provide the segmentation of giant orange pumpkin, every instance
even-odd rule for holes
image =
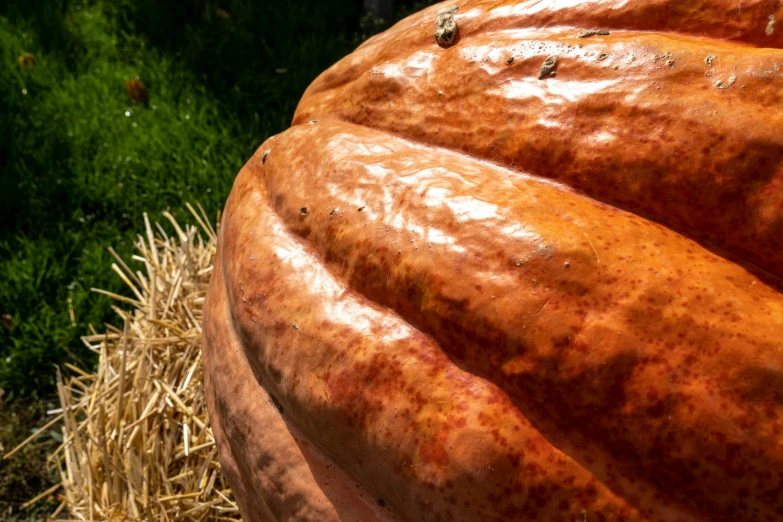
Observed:
[[[783,190],[783,25],[783,8],[778,0],[642,0],[544,1],[468,0],[446,2],[411,17],[372,39],[320,76],[305,93],[289,130],[268,140],[240,172],[225,210],[204,321],[204,366],[209,408],[221,462],[247,521],[675,521],[783,521]]]

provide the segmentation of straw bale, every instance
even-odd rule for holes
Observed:
[[[63,443],[53,458],[62,473],[62,501],[56,514],[74,520],[137,521],[200,521],[241,519],[230,488],[220,472],[215,443],[209,423],[203,389],[201,359],[201,313],[216,246],[216,234],[200,206],[200,213],[188,205],[200,226],[182,226],[168,213],[162,214],[172,224],[176,234],[170,236],[155,222],[155,232],[145,213],[145,233],[138,236],[136,260],[142,268],[135,271],[110,248],[116,262],[111,267],[129,288],[132,298],[94,289],[117,300],[114,310],[119,315],[121,328],[107,325],[106,332],[83,336],[83,342],[100,356],[94,373],[67,363],[68,377],[58,374],[58,390],[61,406]]]

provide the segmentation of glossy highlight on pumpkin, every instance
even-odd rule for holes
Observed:
[[[447,2],[415,15],[366,43],[315,81],[303,98],[291,129],[265,142],[238,175],[221,223],[219,251],[204,314],[204,365],[208,402],[220,457],[246,520],[357,521],[658,521],[782,520],[783,492],[783,296],[779,290],[782,184],[779,94],[783,91],[779,34],[765,34],[775,2],[727,2],[514,2],[497,1]],[[459,42],[442,49],[431,37],[438,11],[458,5]],[[558,58],[544,76],[540,67],[550,55]]]

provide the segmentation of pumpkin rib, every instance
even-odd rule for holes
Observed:
[[[220,247],[215,259],[213,285],[205,305],[204,376],[207,402],[214,436],[218,447],[222,471],[229,479],[243,513],[253,513],[265,520],[335,522],[339,520],[360,520],[368,522],[392,522],[393,516],[378,517],[367,505],[366,497],[323,457],[310,448],[305,438],[298,434],[285,419],[265,389],[255,378],[237,334],[226,293],[222,257],[223,233],[221,229]]]
[[[628,472],[692,500],[706,514],[756,520],[775,515],[770,509],[780,502],[781,478],[771,494],[763,480],[749,487],[745,479],[783,466],[783,456],[775,442],[780,429],[781,396],[776,400],[775,376],[783,367],[776,332],[781,331],[782,296],[735,266],[662,227],[558,187],[446,151],[416,144],[350,124],[324,120],[317,124],[297,126],[267,142],[262,148],[273,150],[264,166],[252,159],[248,167],[270,191],[269,200],[292,232],[306,240],[358,292],[400,314],[405,320],[434,338],[449,355],[503,389],[538,430],[581,463],[615,461],[606,484],[622,490],[614,481]],[[500,214],[457,225],[447,210],[456,196],[468,198],[464,208],[481,209],[484,200]],[[426,246],[419,236],[427,231],[468,251],[459,256],[437,241]],[[516,229],[521,237],[507,236],[498,231]],[[744,471],[725,475],[739,461]],[[423,251],[411,250],[408,234]],[[711,316],[718,313],[728,320],[723,325]],[[298,211],[307,204],[306,216]]]
[[[334,90],[321,87],[353,67],[357,57],[340,62],[311,85],[296,110],[294,125],[330,116],[411,140],[458,150],[512,169],[558,180],[599,200],[663,224],[737,260],[758,267],[757,273],[768,272],[767,281],[782,287],[783,259],[778,253],[783,240],[783,128],[783,50],[757,49],[730,43],[643,33],[614,33],[609,36],[577,39],[571,30],[524,30],[475,34],[449,50],[427,43],[398,50],[390,40],[386,45],[396,58],[386,58],[382,47],[364,59],[376,66]],[[550,55],[558,55],[556,77],[538,80],[541,64]],[[709,67],[704,59],[717,56]]]
[[[680,37],[729,41],[771,49],[783,49],[783,6],[776,0],[652,0],[641,2],[625,2],[598,0],[575,2],[566,7],[553,1],[530,0],[511,4],[506,0],[442,2],[411,15],[387,30],[365,41],[351,54],[341,60],[339,73],[334,67],[324,72],[305,92],[306,97],[324,88],[330,89],[352,80],[377,65],[416,48],[433,45],[433,33],[438,12],[448,7],[457,6],[458,10],[455,16],[460,28],[460,34],[469,41],[477,33],[521,28],[564,29],[576,35],[581,31],[602,29],[616,31],[648,32]],[[772,34],[766,35],[771,16],[776,16]]]
[[[290,427],[292,422],[311,444],[317,444],[366,490],[371,490],[405,520],[450,521],[497,521],[539,517],[546,520],[577,519],[583,513],[614,520],[691,521],[688,511],[675,503],[662,502],[642,485],[628,487],[638,493],[646,512],[643,516],[569,457],[549,444],[509,402],[505,394],[493,385],[454,366],[436,343],[407,324],[394,312],[363,298],[330,274],[304,242],[287,232],[262,195],[263,190],[247,166],[239,175],[221,227],[226,294],[210,294],[228,302],[249,365],[234,360],[220,369],[225,384],[210,384],[222,397],[236,396],[231,385],[248,365],[257,381],[276,398]],[[249,440],[241,444],[246,452],[272,452],[272,442],[265,446]],[[243,412],[226,412],[214,407],[209,414],[234,419]],[[218,333],[205,338],[214,347]],[[400,437],[400,433],[414,433],[414,437]],[[384,481],[372,480],[382,474]]]
[[[553,27],[570,25],[582,29],[598,29],[648,31],[679,36],[702,37],[733,41],[770,48],[783,48],[783,37],[772,23],[773,34],[765,34],[772,14],[778,20],[783,18],[783,6],[775,0],[761,0],[736,2],[732,0],[647,0],[640,2],[593,0],[574,2],[566,7],[556,0],[550,1],[530,0],[512,5],[506,0],[479,0],[465,2],[460,10],[468,15],[473,8],[483,14],[475,18],[476,24],[466,24],[468,31],[472,33],[497,27]]]

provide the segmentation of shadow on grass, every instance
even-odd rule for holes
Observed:
[[[359,42],[355,37],[361,12],[361,2],[354,0],[295,0],[283,2],[256,2],[240,0],[218,2],[205,0],[184,3],[173,0],[143,0],[127,5],[122,14],[124,28],[146,35],[152,45],[175,56],[210,88],[226,109],[238,117],[246,127],[264,136],[282,131],[289,125],[299,98],[309,83],[322,71],[354,48]]]
[[[24,510],[19,510],[21,506],[59,481],[59,475],[55,468],[48,467],[46,459],[59,445],[62,440],[59,429],[53,429],[35,439],[9,460],[0,460],[0,520],[5,522],[42,521],[57,508],[57,502],[50,500],[44,500]],[[24,399],[0,407],[0,449],[0,455],[10,451],[29,436],[34,431],[49,420],[45,414],[47,409],[55,407],[53,401],[46,402],[38,400]]]

